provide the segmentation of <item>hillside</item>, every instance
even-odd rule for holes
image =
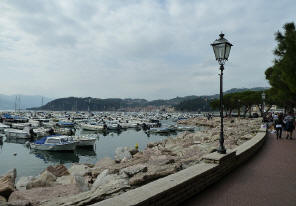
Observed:
[[[220,96],[217,94],[213,95],[205,96],[195,96],[177,97],[172,99],[166,100],[160,99],[156,100],[148,101],[144,99],[129,99],[112,98],[104,99],[88,97],[84,98],[78,97],[72,97],[62,98],[56,99],[48,103],[41,107],[28,108],[34,110],[42,110],[65,111],[115,111],[119,110],[128,111],[136,108],[155,107],[159,107],[163,106],[170,107],[174,107],[178,110],[191,111],[206,110],[210,110],[208,102],[212,99],[218,98]],[[266,89],[257,87],[249,89],[245,88],[240,89],[234,88],[225,92],[226,93],[231,93],[241,91],[250,90],[254,90],[256,91]]]

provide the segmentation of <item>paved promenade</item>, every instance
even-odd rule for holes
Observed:
[[[195,205],[202,206],[264,206],[295,206],[296,204],[296,132],[294,131],[293,140],[287,140],[284,138],[277,140],[274,134],[270,134],[267,138],[265,143],[260,151],[253,157],[250,160],[217,183],[207,189],[203,192],[181,204],[191,206]],[[282,137],[285,137],[284,132]]]

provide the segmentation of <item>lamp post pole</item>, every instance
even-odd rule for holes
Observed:
[[[221,120],[220,133],[220,137],[219,141],[220,145],[218,149],[218,152],[222,154],[226,154],[226,150],[224,146],[224,129],[223,120],[224,116],[223,107],[224,107],[223,102],[223,77],[224,65],[225,63],[228,59],[230,52],[231,47],[232,45],[228,40],[224,38],[224,34],[222,33],[218,36],[220,36],[220,38],[215,40],[211,45],[213,48],[216,59],[219,63],[220,67],[220,116]]]
[[[220,146],[218,150],[219,153],[224,154],[226,153],[226,150],[224,146],[224,132],[223,117],[224,119],[223,109],[224,105],[223,107],[223,73],[224,67],[222,63],[220,66],[220,73],[221,71],[220,76],[220,116],[221,120],[220,133],[220,138],[219,140]]]

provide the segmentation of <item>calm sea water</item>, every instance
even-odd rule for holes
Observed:
[[[116,147],[125,147],[123,146],[133,147],[138,144],[140,150],[143,150],[149,142],[156,142],[168,138],[168,136],[154,135],[147,136],[147,134],[142,130],[138,131],[136,130],[131,129],[118,133],[110,133],[105,136],[101,133],[97,138],[94,149],[87,149],[79,148],[74,152],[48,152],[31,150],[23,144],[17,143],[5,142],[5,137],[1,145],[0,141],[0,175],[5,173],[12,168],[16,168],[18,179],[22,176],[36,176],[44,169],[50,165],[61,164],[65,164],[68,168],[73,163],[96,163],[100,159],[104,157],[109,157],[113,158]],[[169,136],[176,136],[176,133]]]

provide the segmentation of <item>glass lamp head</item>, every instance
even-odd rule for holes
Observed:
[[[233,46],[228,40],[224,38],[224,34],[222,33],[218,36],[220,36],[220,38],[215,40],[211,45],[213,48],[216,60],[218,61],[220,65],[223,65],[228,59],[230,53],[231,47],[232,46]]]

